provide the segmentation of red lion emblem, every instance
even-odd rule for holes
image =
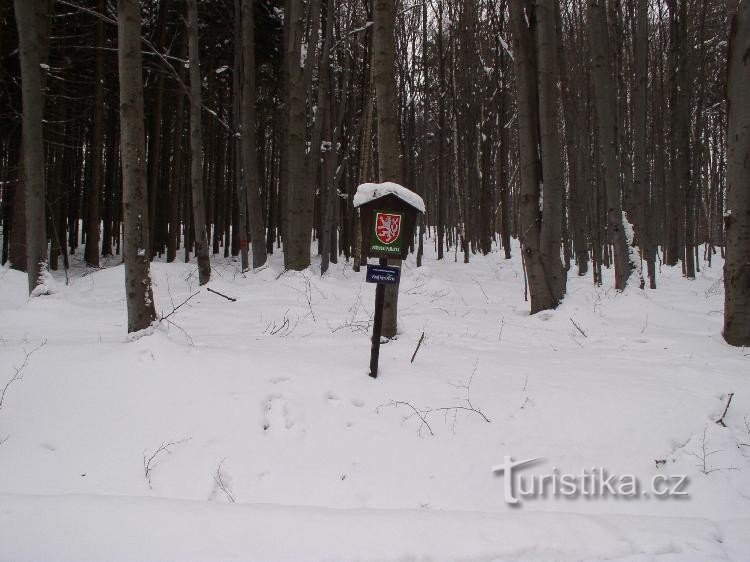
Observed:
[[[401,220],[401,215],[381,212],[376,213],[376,220],[375,231],[377,239],[384,244],[390,244],[397,240],[400,234]]]

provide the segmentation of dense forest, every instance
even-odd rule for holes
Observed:
[[[602,282],[602,268],[614,268],[616,289],[632,284],[656,290],[662,266],[677,266],[689,281],[717,255],[725,259],[725,339],[735,345],[750,345],[750,159],[749,66],[750,8],[747,1],[693,0],[245,0],[17,0],[0,4],[0,160],[2,263],[29,272],[30,292],[42,292],[45,269],[69,268],[70,256],[81,252],[89,268],[103,267],[122,254],[141,303],[151,298],[141,279],[148,276],[148,259],[197,260],[202,284],[210,278],[210,255],[238,256],[244,269],[262,267],[268,254],[282,251],[287,269],[309,268],[312,247],[320,257],[320,272],[343,259],[357,270],[363,261],[352,197],[360,183],[387,180],[403,184],[423,197],[427,208],[412,244],[419,264],[425,244],[434,244],[439,259],[471,261],[474,255],[500,251],[510,258],[512,237],[521,241],[531,313],[556,307],[564,296],[568,272]],[[129,328],[144,327],[153,315],[146,314]]]

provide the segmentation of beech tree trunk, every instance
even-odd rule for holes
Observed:
[[[120,89],[120,118],[122,174],[123,184],[124,260],[129,333],[147,328],[156,318],[150,273],[149,236],[144,118],[143,84],[141,54],[141,27],[140,4],[139,0],[118,0],[118,58]]]
[[[15,0],[15,10],[19,41],[19,52],[22,81],[21,85],[23,106],[22,127],[23,174],[25,190],[25,222],[26,260],[29,294],[32,294],[39,285],[43,285],[47,267],[46,197],[45,188],[45,167],[43,133],[43,113],[44,103],[40,65],[40,56],[39,35],[37,31],[37,2],[26,0]]]
[[[588,8],[589,22],[589,36],[592,58],[592,72],[601,159],[601,178],[605,186],[607,227],[609,237],[614,249],[615,289],[624,290],[631,272],[632,266],[629,259],[629,250],[625,234],[617,160],[616,133],[616,99],[615,82],[611,67],[611,52],[608,38],[605,0],[589,0]]]
[[[537,54],[536,58],[538,82],[539,122],[543,194],[542,222],[540,236],[540,251],[547,281],[555,301],[559,303],[564,296],[566,285],[566,271],[561,260],[562,227],[564,192],[564,186],[559,125],[560,92],[558,87],[559,79],[557,64],[557,31],[555,9],[555,0],[537,0],[535,12],[537,25],[535,34]]]
[[[650,202],[649,197],[649,173],[647,153],[647,96],[648,74],[648,0],[635,0],[635,28],[633,44],[633,53],[635,76],[633,119],[634,175],[635,220],[637,228],[638,242],[641,251],[641,255],[647,266],[650,288],[656,289],[655,270],[655,248],[652,247]]]
[[[531,314],[556,307],[558,303],[553,289],[548,282],[540,249],[541,239],[540,184],[541,174],[538,150],[539,140],[537,105],[537,87],[534,58],[533,34],[528,24],[533,23],[533,7],[520,0],[511,0],[509,4],[516,77],[516,95],[517,101],[520,168],[519,237],[522,248],[522,254],[528,282]]]
[[[201,80],[199,60],[198,25],[198,15],[197,0],[187,0],[188,21],[189,67],[190,85],[190,136],[191,158],[191,184],[193,219],[193,224],[195,235],[195,250],[198,262],[199,278],[200,285],[206,284],[210,279],[210,265],[203,182],[203,153],[201,107]]]
[[[728,112],[727,164],[726,251],[724,270],[725,310],[723,336],[729,344],[737,346],[750,346],[750,105],[747,101],[750,84],[750,4],[745,1],[740,3],[732,17],[729,46],[727,98]]]

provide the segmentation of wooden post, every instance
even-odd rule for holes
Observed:
[[[379,282],[376,286],[375,308],[373,330],[371,350],[370,367],[370,371],[369,376],[373,378],[377,378],[379,355],[380,341],[382,329],[382,325],[385,294],[385,284]],[[379,262],[381,266],[387,266],[388,262],[387,258],[380,258]]]

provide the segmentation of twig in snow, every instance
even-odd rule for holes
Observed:
[[[218,295],[230,301],[235,302],[237,301],[237,299],[223,294],[208,287],[207,286],[207,291]]]
[[[177,324],[167,318],[162,319],[179,330],[183,333],[188,341],[188,343],[191,347],[194,346],[194,341],[193,339],[187,331]]]
[[[750,435],[750,422],[749,422],[747,417],[745,417],[744,420],[745,425],[748,435],[749,437]],[[745,447],[750,447],[750,443],[738,443],[738,447],[744,446]]]
[[[471,401],[470,392],[472,382],[477,370],[477,363],[475,363],[474,369],[467,383],[454,386],[465,389],[466,393],[465,401],[466,405],[457,405],[444,407],[419,409],[408,401],[392,400],[385,404],[382,404],[375,409],[377,413],[382,407],[394,407],[405,406],[413,412],[402,420],[406,421],[414,416],[418,417],[421,423],[418,430],[420,435],[423,427],[426,427],[432,437],[434,433],[428,421],[430,414],[437,412],[442,413],[447,421],[447,416],[452,413],[454,428],[459,410],[477,414],[486,422],[490,423],[489,419],[479,408],[475,407]]]
[[[423,331],[416,347],[411,359],[410,363],[413,363],[422,343],[425,337],[425,335],[424,331]]]
[[[583,336],[587,338],[588,337],[587,335],[577,323],[571,318],[570,319],[571,322],[575,327]]]
[[[731,404],[734,393],[729,393],[728,396],[728,401],[722,415],[720,419],[715,421],[717,424],[722,426],[723,427],[727,427],[724,421],[724,419]]]
[[[46,344],[48,340],[43,339],[39,345],[30,351],[25,353],[25,357],[23,363],[19,366],[15,368],[15,373],[5,385],[0,396],[0,409],[2,409],[3,404],[8,388],[15,382],[17,382],[23,379],[23,371],[28,365],[32,355]]]
[[[223,464],[226,459],[223,459],[217,468],[216,472],[214,476],[214,481],[218,489],[222,491],[230,502],[235,504],[236,500],[229,487],[227,483],[224,482],[223,477],[222,468]]]
[[[701,450],[697,453],[693,452],[689,452],[690,455],[695,457],[700,462],[697,466],[700,472],[706,475],[721,469],[718,468],[709,468],[708,458],[719,451],[719,450],[708,451],[707,440],[707,427],[704,427],[704,430],[701,443]]]
[[[182,444],[190,440],[192,438],[186,438],[179,441],[171,442],[164,442],[149,456],[145,449],[143,453],[143,461],[144,475],[151,489],[151,480],[152,472],[156,465],[156,459],[160,454],[165,452],[171,455],[170,447]]]
[[[380,405],[375,410],[379,413],[380,408],[387,407],[392,407],[405,406],[411,410],[413,414],[408,416],[403,419],[404,422],[415,415],[422,421],[419,429],[420,435],[423,426],[427,428],[431,436],[434,436],[432,429],[426,418],[431,410],[421,411],[407,401],[397,401],[391,400],[389,403]]]
[[[160,320],[165,320],[176,313],[178,310],[180,308],[188,302],[194,297],[199,294],[199,290],[188,297],[188,298],[181,303],[175,307],[174,306],[172,311],[166,315],[162,314],[162,316]]]

